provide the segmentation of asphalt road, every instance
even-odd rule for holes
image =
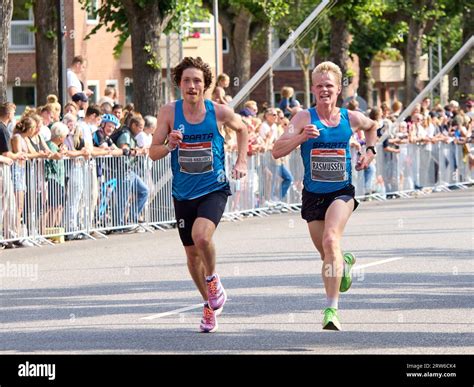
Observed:
[[[340,298],[340,314],[344,332],[321,331],[324,292],[320,274],[321,262],[309,239],[305,222],[295,213],[221,223],[215,237],[218,254],[218,271],[228,292],[229,300],[219,320],[219,332],[212,334],[197,334],[201,314],[200,299],[187,272],[183,250],[176,231],[111,236],[106,240],[69,242],[61,245],[0,251],[0,353],[133,353],[279,353],[356,354],[360,353],[407,354],[474,354],[473,273],[474,189],[446,193],[437,193],[419,198],[363,203],[349,221],[343,241],[343,249],[354,252],[358,260],[353,288]]]

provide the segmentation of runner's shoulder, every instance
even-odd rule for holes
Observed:
[[[234,109],[227,105],[221,104],[219,104],[213,101],[210,101],[213,103],[216,115],[217,120],[222,122],[226,122],[232,119],[236,113],[235,114]]]
[[[309,111],[309,109],[298,111],[295,115],[291,120],[291,124],[295,126],[301,126],[301,128],[311,123],[311,115]]]
[[[164,105],[160,108],[160,114],[161,112],[166,113],[173,112],[174,114],[174,110],[176,105],[176,101],[172,101]]]

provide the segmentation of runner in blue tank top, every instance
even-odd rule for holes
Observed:
[[[157,119],[158,124],[149,153],[151,160],[158,160],[171,153],[171,161],[173,176],[172,189],[176,218],[180,237],[185,249],[189,272],[205,302],[200,328],[201,332],[215,332],[218,328],[216,316],[220,314],[227,299],[226,293],[215,270],[216,262],[216,254],[212,237],[225,209],[227,199],[230,194],[225,168],[224,139],[219,130],[222,125],[237,131],[238,157],[231,176],[239,180],[247,174],[247,128],[242,120],[229,106],[217,104],[204,98],[204,94],[212,84],[212,75],[210,67],[199,58],[186,57],[173,71],[174,82],[180,88],[183,99],[169,103],[161,108]]]
[[[294,116],[288,129],[275,143],[272,151],[275,158],[283,157],[300,146],[305,171],[302,201],[302,217],[307,221],[311,238],[323,261],[322,274],[328,303],[324,311],[323,329],[341,330],[341,325],[337,314],[339,294],[348,290],[352,282],[350,270],[355,261],[354,255],[348,253],[342,254],[340,244],[345,225],[358,204],[354,197],[354,188],[351,183],[351,162],[349,142],[354,130],[361,129],[365,131],[367,153],[358,158],[356,170],[366,169],[375,156],[375,150],[377,122],[371,120],[361,113],[336,107],[337,98],[341,91],[342,72],[338,66],[331,62],[323,62],[316,67],[312,74],[312,92],[316,99],[316,108],[301,111]]]

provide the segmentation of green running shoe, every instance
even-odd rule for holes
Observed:
[[[344,271],[343,276],[341,279],[340,288],[340,292],[347,292],[351,286],[352,284],[352,278],[351,271],[352,267],[356,262],[355,256],[351,253],[348,252],[343,254],[344,264]]]
[[[326,330],[333,330],[338,331],[342,330],[342,329],[337,313],[337,309],[333,308],[327,308],[323,311],[324,315],[322,326],[322,328]]]

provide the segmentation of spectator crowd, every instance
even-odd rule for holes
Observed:
[[[0,162],[3,166],[0,183],[2,191],[2,221],[4,233],[0,239],[13,239],[23,233],[27,215],[32,211],[27,204],[36,201],[49,203],[48,212],[41,218],[42,228],[59,227],[67,219],[70,231],[77,228],[77,204],[84,189],[81,185],[83,169],[79,168],[83,160],[93,160],[99,156],[106,156],[127,158],[129,167],[136,158],[146,158],[158,122],[154,116],[142,116],[131,104],[124,106],[118,103],[116,90],[108,86],[97,104],[88,104],[93,91],[84,89],[79,79],[85,65],[84,58],[76,57],[68,71],[68,88],[69,102],[62,107],[55,95],[48,96],[46,104],[35,108],[27,108],[19,119],[15,120],[16,106],[10,102],[0,103]],[[428,148],[437,143],[462,145],[464,161],[471,170],[474,166],[473,138],[474,102],[469,100],[463,107],[454,100],[443,106],[426,98],[416,106],[406,120],[395,126],[395,122],[404,108],[397,100],[390,106],[384,103],[365,112],[369,117],[379,123],[379,134],[384,155],[388,159],[401,152],[404,144],[414,144]],[[248,155],[269,154],[275,141],[285,130],[289,130],[291,118],[304,107],[295,99],[293,87],[285,86],[281,91],[282,98],[277,108],[268,103],[260,106],[253,100],[246,101],[238,113],[248,128]],[[264,182],[268,195],[265,199],[268,203],[285,201],[289,190],[301,188],[290,170],[289,157],[273,160],[268,156],[268,164],[264,169]],[[127,195],[117,202],[116,214],[119,225],[138,222],[143,218],[143,209],[149,197],[150,189],[142,177],[130,168],[123,179],[117,183],[122,192],[128,193],[133,187],[135,204],[130,214],[125,214]],[[45,167],[33,178],[42,181],[44,189],[28,192],[30,177],[26,177],[28,160],[41,160]],[[229,77],[223,74],[218,77],[211,99],[220,104],[228,104],[232,99],[225,90],[229,87]],[[387,173],[378,177],[372,165],[364,174],[364,194],[370,194],[377,191],[377,185],[388,179]],[[97,206],[102,165],[98,161],[92,169],[92,202]],[[224,127],[222,131],[226,142],[226,151],[233,152],[238,148],[235,132]],[[363,132],[356,131],[350,145],[357,152],[362,151],[365,144]],[[17,239],[13,242],[4,242],[2,247],[28,246],[28,240]],[[359,110],[357,99],[353,99],[347,102],[347,109]],[[65,201],[72,204],[63,209]],[[71,234],[68,238],[73,239],[78,235]]]

